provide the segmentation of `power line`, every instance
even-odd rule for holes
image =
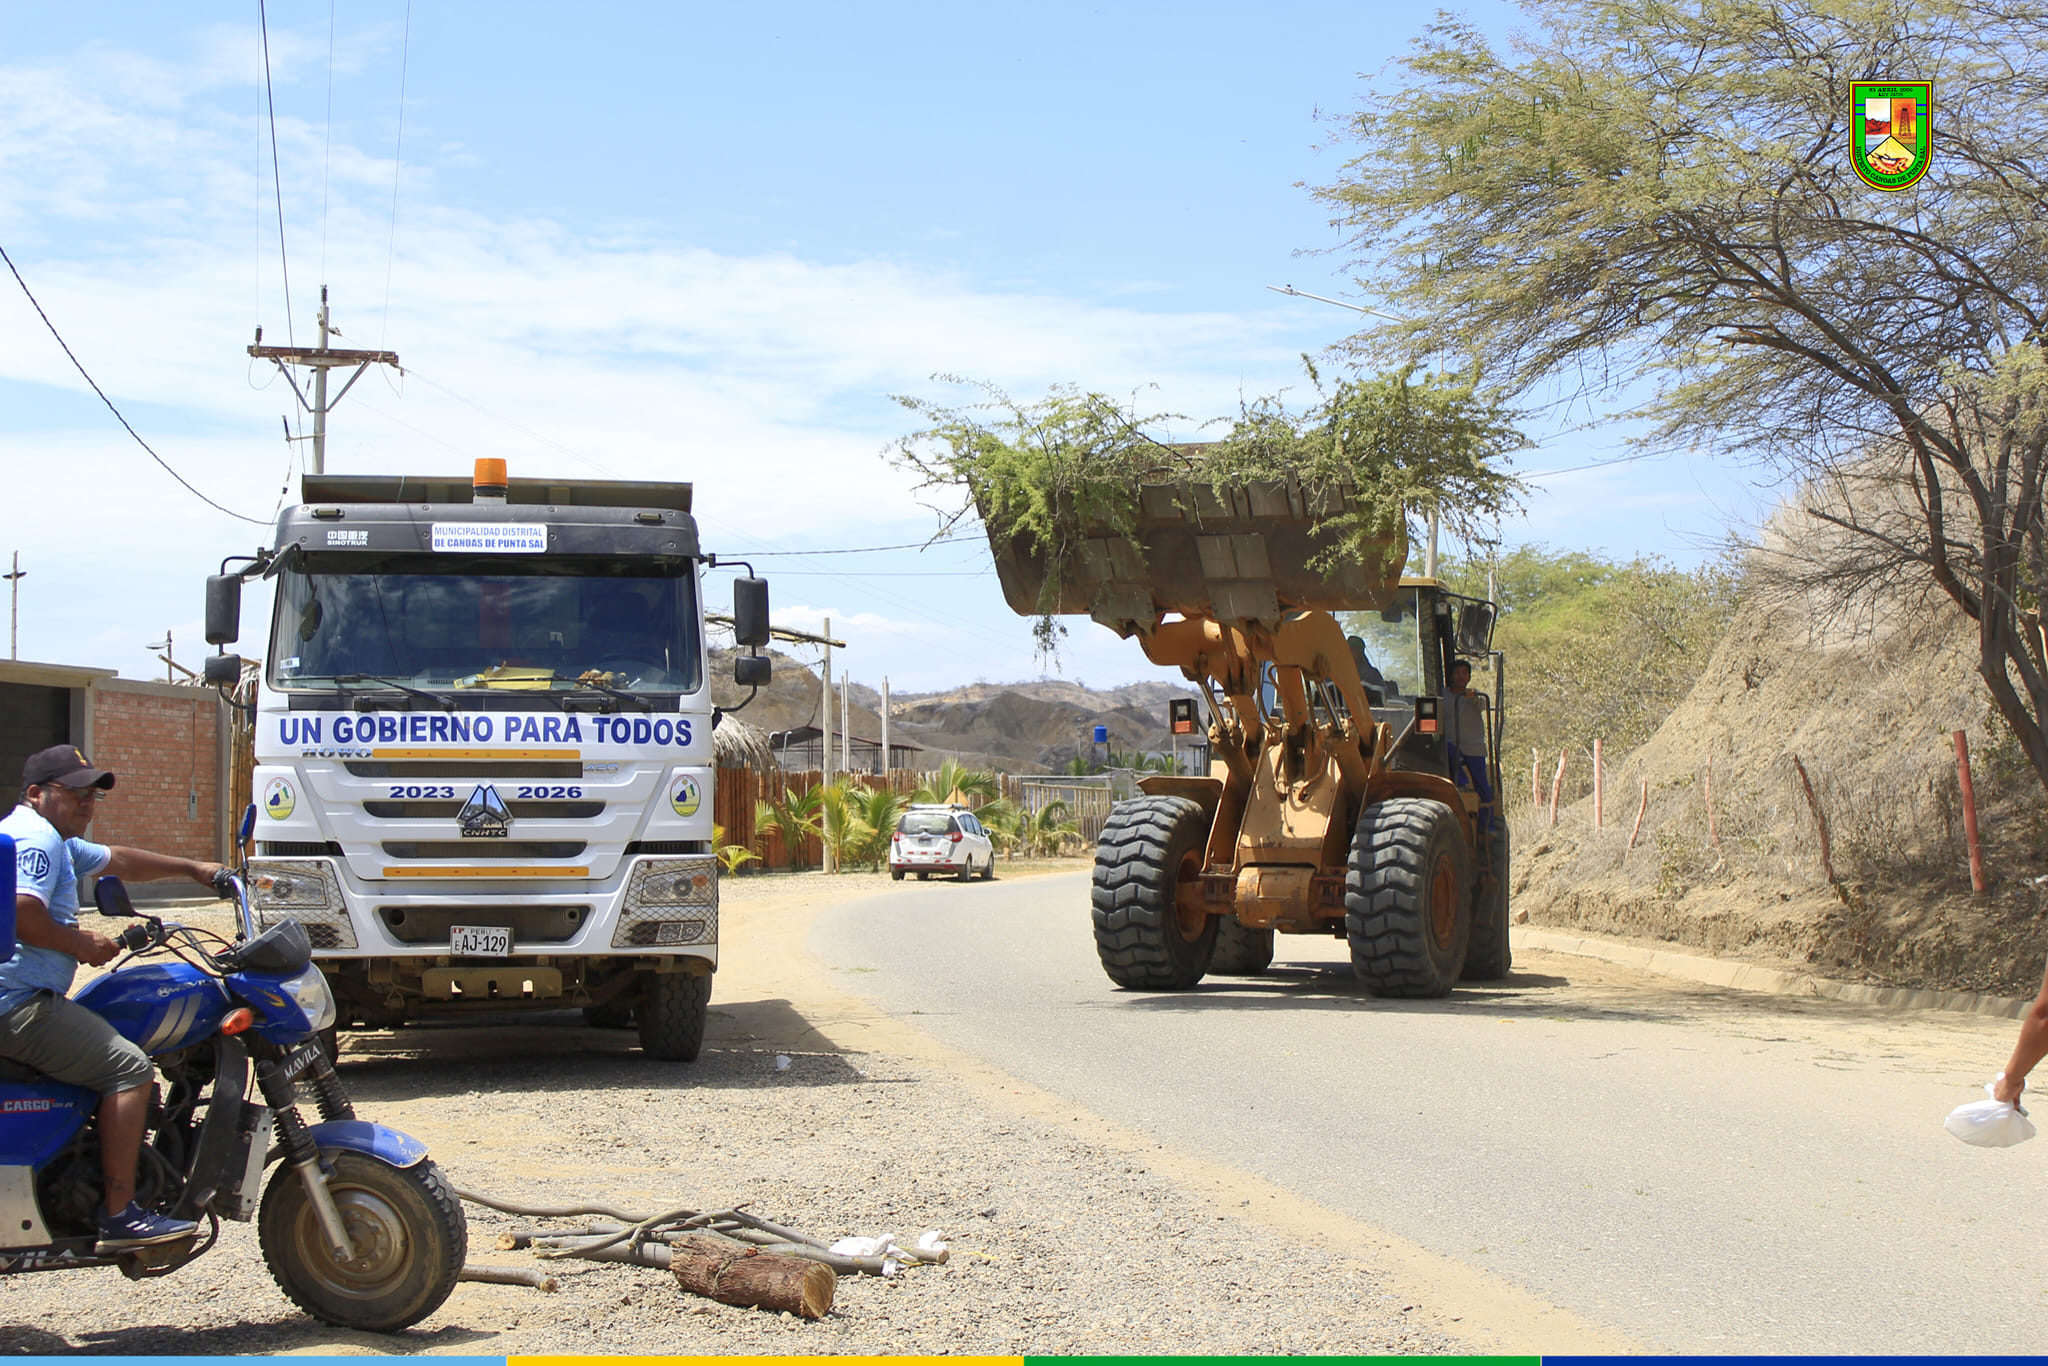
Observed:
[[[742,552],[749,555],[760,557],[779,556],[795,556],[872,553],[910,549],[922,550],[930,548],[933,543],[920,542],[886,546],[814,550],[773,550]]]
[[[197,489],[151,448],[135,430],[85,369],[56,328],[5,251],[0,247],[0,261],[5,263],[33,307],[72,364],[133,439],[168,473],[181,485],[206,504],[230,516],[253,525],[268,526],[266,522],[240,514],[218,503]]]
[[[406,84],[409,64],[409,35],[411,0],[407,0],[402,41],[401,62],[401,79],[399,91],[397,129],[394,152],[394,176],[389,239],[387,247],[387,274],[382,323],[379,344],[380,350],[388,330],[389,307],[395,250],[395,237],[398,208],[400,171],[402,164],[402,142]]]
[[[289,275],[281,194],[281,171],[279,161],[275,121],[274,96],[267,32],[267,14],[264,0],[259,0],[259,15],[264,63],[265,90],[273,165],[281,263],[283,273],[288,339],[295,348],[296,344],[293,329]]]

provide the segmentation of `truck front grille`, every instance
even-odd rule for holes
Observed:
[[[344,766],[352,776],[376,779],[453,778],[492,782],[523,778],[579,779],[584,775],[581,761],[448,759],[444,760],[350,760]]]
[[[502,839],[472,839],[453,841],[384,841],[381,846],[386,856],[396,860],[514,861],[571,859],[581,855],[587,846],[583,841],[518,841]]]
[[[376,819],[455,819],[463,805],[461,801],[367,801],[362,804],[365,814]],[[516,801],[505,804],[512,818],[570,819],[575,820],[595,819],[603,814],[606,804],[601,801]]]

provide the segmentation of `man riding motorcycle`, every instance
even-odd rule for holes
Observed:
[[[99,1222],[99,1251],[103,1254],[175,1240],[195,1232],[196,1223],[159,1216],[135,1204],[136,1171],[155,1073],[147,1056],[98,1015],[67,998],[78,962],[102,966],[120,952],[113,938],[78,927],[78,883],[107,873],[135,882],[182,876],[210,889],[222,865],[86,841],[83,837],[101,798],[116,785],[114,773],[93,766],[73,745],[57,745],[30,756],[24,765],[22,802],[0,825],[16,843],[17,952],[0,967],[0,1056],[24,1064],[54,1079],[94,1090],[103,1097],[97,1112],[106,1201]]]

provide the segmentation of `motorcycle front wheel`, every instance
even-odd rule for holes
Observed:
[[[334,1155],[329,1187],[357,1255],[346,1263],[335,1260],[298,1172],[286,1162],[271,1178],[259,1211],[259,1240],[267,1266],[286,1295],[309,1314],[335,1327],[394,1333],[430,1315],[450,1294],[466,1257],[467,1225],[459,1200],[431,1160],[400,1170],[353,1151]]]

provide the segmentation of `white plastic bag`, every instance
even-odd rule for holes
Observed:
[[[1995,1080],[1984,1087],[1988,1100],[1959,1105],[1946,1119],[1945,1128],[1958,1139],[1974,1146],[1989,1148],[2009,1147],[2033,1138],[2037,1131],[2024,1110],[2016,1104],[1995,1099]]]

